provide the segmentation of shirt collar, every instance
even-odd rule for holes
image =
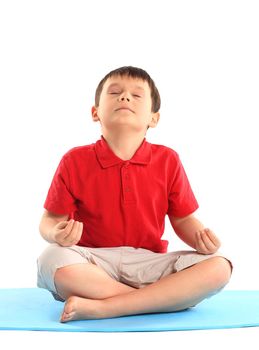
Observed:
[[[96,142],[95,145],[95,151],[99,162],[103,168],[114,166],[118,164],[127,162],[129,163],[147,165],[151,160],[151,144],[145,140],[147,139],[145,137],[143,141],[131,159],[126,161],[121,159],[113,153],[107,142],[103,136],[104,135],[101,135],[101,139]]]

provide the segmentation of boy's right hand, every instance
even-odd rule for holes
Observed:
[[[83,223],[72,219],[68,220],[70,221],[62,221],[55,225],[51,231],[50,235],[54,238],[52,239],[61,246],[68,247],[74,245],[78,243],[81,237],[83,230]]]

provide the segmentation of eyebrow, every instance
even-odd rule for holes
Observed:
[[[112,88],[110,87],[120,86],[120,84],[116,83],[111,83],[113,84],[109,85],[107,89]],[[144,91],[144,88],[140,86],[136,85],[133,87]]]

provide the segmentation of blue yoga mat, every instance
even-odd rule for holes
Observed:
[[[24,288],[22,289],[0,289],[0,329],[5,330],[32,330],[72,332],[103,332],[158,331],[191,330],[251,327],[259,326],[259,291],[237,291],[225,290],[214,296],[205,300],[193,308],[179,312],[171,313],[149,314],[97,320],[72,321],[64,324],[59,322],[59,318],[63,309],[64,303],[54,300],[51,294],[47,290],[36,288]]]

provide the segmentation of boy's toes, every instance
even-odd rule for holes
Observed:
[[[74,319],[75,312],[68,313],[64,312],[63,312],[60,319],[60,322],[64,323],[70,321]]]
[[[74,317],[76,312],[75,313],[76,307],[76,298],[72,296],[73,297],[68,298],[65,304],[60,320],[60,322],[66,322],[72,320],[73,320]]]

